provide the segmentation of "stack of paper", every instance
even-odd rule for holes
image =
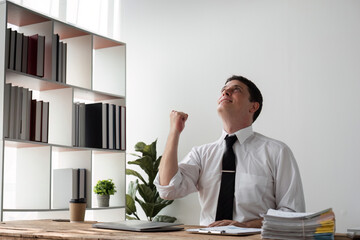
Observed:
[[[264,216],[262,231],[262,239],[284,239],[288,240],[295,239],[321,239],[325,240],[329,239],[334,240],[335,224],[335,216],[331,208],[315,213],[309,213],[287,212],[277,210],[269,209],[268,212]]]

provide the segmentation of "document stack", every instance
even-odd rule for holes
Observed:
[[[270,209],[268,211],[264,216],[262,231],[262,239],[284,239],[288,240],[297,239],[307,239],[332,240],[334,239],[335,225],[335,216],[331,208],[318,212],[314,213],[310,213],[288,212]]]

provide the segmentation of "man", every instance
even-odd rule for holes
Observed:
[[[182,112],[172,111],[170,115],[170,130],[155,183],[162,198],[167,199],[181,198],[190,193],[198,191],[200,200],[201,208],[200,225],[214,226],[235,225],[241,227],[261,227],[262,223],[261,215],[271,208],[286,211],[305,211],[304,196],[298,166],[292,153],[288,146],[281,142],[252,131],[252,124],[258,117],[262,108],[262,97],[261,93],[254,83],[242,76],[233,76],[227,80],[225,85],[222,89],[218,104],[217,111],[223,122],[223,131],[220,139],[215,142],[198,147],[194,147],[191,151],[179,165],[177,155],[179,137],[184,128],[188,115]],[[232,167],[228,167],[229,162]]]

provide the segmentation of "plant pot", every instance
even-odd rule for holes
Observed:
[[[109,203],[110,195],[97,195],[98,207],[109,207]]]

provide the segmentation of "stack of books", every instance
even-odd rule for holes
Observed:
[[[76,102],[73,107],[73,146],[78,147],[103,148],[106,149],[125,150],[126,148],[126,107],[107,103],[92,103],[88,104]]]
[[[48,143],[49,115],[49,102],[46,102],[39,100],[32,99],[32,91],[27,88],[25,88],[18,86],[13,86],[9,83],[6,83],[4,89],[4,98],[5,102],[4,107],[4,137],[12,139],[18,139],[42,142]]]
[[[6,52],[5,57],[7,68],[13,70],[29,74],[40,77],[44,77],[45,43],[45,37],[37,34],[30,36],[25,36],[24,34],[8,28],[6,31]]]
[[[335,224],[335,216],[331,208],[314,213],[285,212],[277,210],[269,209],[267,213],[264,216],[262,231],[262,239],[284,239],[288,240],[295,239],[321,239],[325,240],[329,239],[334,240]]]

